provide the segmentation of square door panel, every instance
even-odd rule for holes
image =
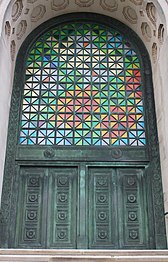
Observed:
[[[77,175],[77,168],[60,167],[62,168],[53,168],[49,169],[49,184],[48,215],[48,222],[47,226],[48,238],[48,247],[53,248],[76,248],[76,243],[77,221],[77,180],[78,182]]]

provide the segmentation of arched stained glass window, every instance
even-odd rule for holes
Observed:
[[[93,23],[79,23],[77,22],[59,26],[46,33],[37,40],[30,51],[27,60],[23,102],[21,121],[20,144],[59,145],[104,145],[109,146],[113,145],[142,146],[146,144],[145,134],[142,83],[140,62],[137,55],[129,42],[125,40],[121,34],[116,31],[105,26]]]

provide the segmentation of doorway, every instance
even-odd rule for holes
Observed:
[[[147,219],[148,213],[145,183],[146,185],[145,168],[141,167],[137,168],[127,167],[113,167],[99,163],[95,165],[95,162],[78,164],[70,166],[66,164],[56,167],[21,167],[19,179],[19,190],[20,194],[18,204],[17,232],[19,232],[17,238],[17,246],[20,248],[36,248],[80,248],[103,249],[136,248],[149,248],[148,240],[149,228]]]
[[[80,13],[65,16],[49,21],[41,31],[38,27],[36,38],[34,32],[23,45],[18,56],[16,68],[16,74],[11,109],[5,173],[2,201],[3,216],[1,229],[2,235],[2,247],[29,248],[134,249],[161,248],[166,247],[163,205],[161,190],[161,179],[153,96],[150,64],[146,50],[139,38],[130,29],[113,19],[94,14],[88,14]],[[22,63],[22,73],[19,72]]]

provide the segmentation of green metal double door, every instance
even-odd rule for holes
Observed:
[[[142,249],[149,248],[149,238],[148,209],[146,189],[147,179],[144,165],[135,167],[125,165],[117,167],[111,163],[99,162],[65,162],[54,165],[37,165],[21,165],[19,169],[18,183],[19,185],[18,205],[17,210],[16,237],[15,242],[17,247],[22,248],[57,248],[106,249],[131,248]]]

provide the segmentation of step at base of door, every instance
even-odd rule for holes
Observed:
[[[117,250],[113,251],[109,250],[108,251],[104,250],[48,250],[26,249],[28,250],[21,249],[23,250],[15,249],[0,249],[0,261],[3,262],[73,262],[71,261],[78,262],[91,262],[89,261],[97,262],[168,262],[168,250],[132,250],[134,251],[128,250]]]

